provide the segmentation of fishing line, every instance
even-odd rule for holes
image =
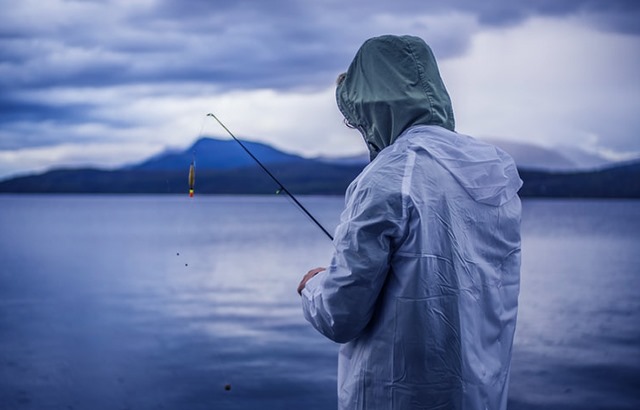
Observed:
[[[303,211],[324,233],[333,242],[333,237],[313,216],[296,198],[263,164],[258,160],[240,140],[236,138],[234,134],[212,113],[208,113],[206,117],[213,117],[220,125],[242,148],[276,183],[279,187],[278,192],[283,192],[287,194],[299,209]]]
[[[192,158],[190,166],[188,175],[189,197],[192,198],[194,197],[195,187],[195,178],[196,156],[196,149],[194,144],[192,152]],[[206,117],[202,121],[199,131],[196,138],[196,141],[199,141],[202,135],[205,123]],[[181,223],[179,229],[179,237],[183,236],[182,234],[184,230],[184,225],[185,224]],[[176,257],[182,258],[180,252],[176,252]],[[189,266],[188,262],[184,262],[184,266],[187,267]],[[169,183],[167,179],[168,190],[169,188]],[[180,220],[178,217],[176,220]]]
[[[189,188],[189,197],[194,197],[195,187],[195,179],[196,157],[196,150],[194,145],[192,152],[192,159],[191,164],[189,170],[188,178]],[[204,128],[206,116],[202,121],[201,125],[200,130],[196,139],[196,142],[200,140]]]

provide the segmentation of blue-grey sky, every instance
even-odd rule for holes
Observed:
[[[545,0],[520,2],[508,0],[477,1],[371,0],[336,1],[274,0],[223,1],[213,0],[0,0],[0,177],[61,166],[91,165],[109,167],[140,160],[168,148],[185,148],[200,135],[225,135],[205,113],[214,112],[238,136],[270,143],[281,149],[305,155],[348,155],[366,151],[358,135],[343,126],[332,92],[337,74],[345,70],[358,47],[367,38],[382,34],[414,34],[423,38],[434,48],[445,83],[451,93],[459,132],[475,136],[527,142],[546,146],[573,145],[620,160],[640,156],[640,2],[633,0]]]

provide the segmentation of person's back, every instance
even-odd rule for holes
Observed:
[[[358,121],[363,108],[343,100],[342,110],[348,120],[362,130],[367,142],[375,144],[374,160],[349,187],[346,207],[335,235],[336,250],[330,269],[309,280],[302,291],[305,317],[322,333],[331,339],[343,343],[340,352],[338,378],[339,408],[346,409],[500,409],[506,407],[511,351],[516,322],[520,259],[520,201],[517,195],[521,182],[511,158],[499,149],[454,132],[450,107],[440,107],[439,121],[414,121],[395,136],[391,131],[370,137],[365,121]],[[411,56],[421,41],[414,38],[384,37],[383,41],[402,44]],[[357,57],[346,76],[353,82]],[[387,122],[391,128],[399,123],[396,117]],[[338,98],[349,91],[338,88]]]

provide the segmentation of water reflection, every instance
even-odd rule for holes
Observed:
[[[312,267],[328,263],[332,246],[323,233],[285,200],[278,197],[201,197],[190,200],[180,197],[5,197],[0,199],[0,403],[13,409],[78,408],[104,409],[125,408],[325,409],[336,407],[336,345],[316,334],[303,320],[295,288],[302,274]],[[635,201],[524,201],[521,308],[514,351],[510,401],[512,409],[573,408],[635,408],[639,406],[640,352],[639,244],[640,208]],[[305,205],[331,231],[343,206],[341,198],[302,198]]]

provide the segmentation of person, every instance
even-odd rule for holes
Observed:
[[[345,74],[339,77],[336,92],[337,104],[348,125],[360,131],[370,151],[371,161],[347,189],[344,210],[333,241],[335,249],[329,269],[317,268],[306,273],[299,285],[304,316],[321,334],[341,345],[338,362],[338,408],[344,409],[502,409],[506,407],[512,347],[516,323],[520,276],[521,244],[520,235],[521,203],[517,194],[522,184],[512,158],[494,146],[455,132],[452,106],[431,49],[422,39],[411,36],[382,36],[367,40],[360,48]]]

